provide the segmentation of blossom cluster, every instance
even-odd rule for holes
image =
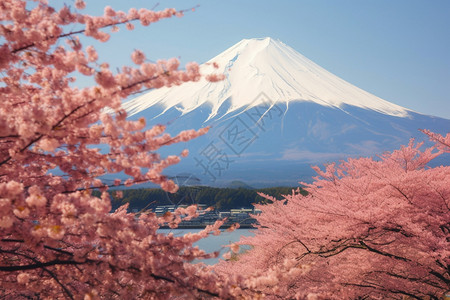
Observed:
[[[450,134],[443,136],[424,130],[437,145],[421,150],[422,143],[410,144],[392,152],[381,155],[379,159],[369,158],[349,159],[339,164],[330,164],[322,168],[314,168],[318,174],[313,183],[303,183],[309,193],[305,195],[298,190],[280,200],[264,195],[272,204],[256,206],[263,212],[255,217],[259,225],[255,236],[242,238],[238,245],[249,245],[253,249],[238,255],[238,260],[222,261],[214,270],[225,276],[246,271],[249,277],[261,274],[266,274],[266,283],[258,287],[271,299],[398,299],[402,298],[429,299],[444,299],[450,277],[448,269],[450,253],[449,249],[450,215],[450,166],[429,167],[428,162],[445,152],[450,152],[449,141]],[[280,279],[269,275],[278,270],[289,272],[285,261],[295,261],[294,267],[300,267],[305,270]],[[276,293],[273,287],[276,283]]]
[[[0,298],[96,299],[113,299],[160,298],[181,295],[195,299],[201,296],[222,297],[233,294],[237,285],[229,280],[218,280],[218,276],[202,266],[190,264],[193,260],[218,255],[206,253],[193,246],[194,242],[219,229],[220,222],[200,233],[179,237],[159,234],[157,230],[161,224],[176,226],[182,217],[195,217],[195,207],[181,210],[170,216],[158,217],[150,213],[130,214],[125,206],[112,213],[108,185],[100,179],[106,174],[124,173],[128,178],[114,180],[114,186],[153,182],[170,192],[176,192],[177,186],[163,174],[164,169],[188,155],[187,149],[178,155],[160,156],[157,151],[168,145],[188,141],[206,133],[208,128],[184,131],[174,136],[165,133],[165,126],[159,125],[149,128],[144,119],[130,121],[121,106],[123,100],[139,91],[176,85],[201,79],[198,63],[190,63],[181,71],[178,59],[160,60],[155,63],[147,61],[144,52],[137,50],[130,55],[136,66],[126,66],[114,73],[108,63],[100,63],[100,56],[94,46],[84,44],[93,39],[105,43],[121,24],[131,31],[134,27],[133,22],[146,26],[165,18],[180,16],[184,13],[171,8],[158,11],[146,9],[131,9],[126,13],[106,6],[103,16],[92,16],[81,13],[87,4],[81,0],[75,0],[75,9],[65,5],[58,10],[49,5],[46,1],[2,0],[0,6],[0,194]],[[76,88],[76,81],[83,76],[90,77],[95,84],[85,88]],[[93,190],[100,190],[100,197],[93,195]]]

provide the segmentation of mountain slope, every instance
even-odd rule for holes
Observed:
[[[351,156],[368,156],[391,150],[408,143],[410,138],[425,139],[418,129],[423,128],[442,133],[450,128],[450,120],[423,115],[381,99],[356,87],[325,70],[280,41],[265,38],[243,40],[201,66],[202,73],[223,73],[227,77],[223,82],[211,83],[204,80],[184,84],[180,86],[155,90],[127,102],[123,106],[133,118],[146,117],[150,122],[167,124],[169,132],[174,133],[187,128],[199,128],[207,125],[212,127],[207,135],[189,143],[190,157],[177,166],[169,168],[168,173],[187,172],[193,173],[207,184],[224,184],[228,181],[239,180],[255,186],[267,185],[294,184],[300,180],[307,180],[312,175],[310,165],[333,161]],[[180,151],[186,145],[177,145],[169,151]],[[216,70],[213,66],[214,62],[220,65]]]

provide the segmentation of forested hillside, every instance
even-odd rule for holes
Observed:
[[[203,186],[193,186],[189,187],[180,187],[177,193],[172,194],[156,188],[122,190],[123,196],[122,198],[115,197],[115,191],[111,191],[113,198],[113,207],[114,209],[128,202],[130,210],[136,209],[140,210],[144,208],[153,208],[159,205],[182,204],[204,204],[208,206],[212,206],[219,210],[225,210],[233,208],[250,207],[255,203],[267,203],[268,200],[259,195],[258,193],[263,193],[274,197],[278,199],[283,199],[282,195],[292,194],[293,187],[276,187],[257,189],[235,188],[219,188]]]

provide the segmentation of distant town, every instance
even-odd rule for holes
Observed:
[[[256,220],[251,216],[261,213],[261,210],[253,208],[238,208],[220,211],[213,209],[207,209],[207,206],[203,204],[197,204],[198,208],[199,216],[189,220],[184,220],[179,224],[178,228],[182,229],[185,228],[203,228],[214,223],[218,220],[226,219],[226,221],[221,228],[227,228],[239,223],[239,228],[253,228],[256,222]],[[162,216],[168,212],[172,213],[179,207],[187,207],[187,205],[161,205],[151,210],[158,216]],[[136,208],[132,212],[138,212]],[[167,225],[160,228],[167,228]]]
[[[253,216],[262,212],[258,209],[255,209],[254,204],[264,204],[272,202],[263,196],[263,194],[271,196],[275,199],[282,200],[284,195],[292,194],[293,190],[306,195],[306,190],[298,189],[294,187],[272,187],[255,189],[241,182],[235,181],[231,187],[222,188],[206,186],[181,186],[175,195],[168,193],[159,188],[125,189],[121,191],[121,197],[115,197],[115,191],[110,191],[112,198],[112,211],[123,205],[128,204],[128,211],[136,213],[143,211],[150,211],[159,216],[173,212],[179,207],[186,207],[190,205],[197,205],[199,216],[190,220],[184,220],[179,224],[178,228],[203,228],[214,223],[218,220],[227,219],[221,228],[227,228],[237,223],[239,224],[240,228],[254,228],[257,222]],[[170,226],[167,225],[160,228],[167,228]],[[97,192],[98,197],[101,194]]]

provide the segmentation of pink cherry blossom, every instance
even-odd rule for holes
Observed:
[[[132,59],[135,64],[140,65],[145,61],[145,55],[142,51],[138,50],[135,50],[132,54]]]
[[[251,287],[265,293],[269,299],[395,299],[399,297],[421,299],[440,299],[448,290],[449,273],[448,269],[449,247],[450,166],[428,167],[428,163],[444,152],[450,152],[446,137],[425,131],[442,151],[438,153],[433,147],[422,150],[412,142],[395,151],[381,155],[379,159],[366,158],[350,159],[339,164],[330,164],[323,168],[315,168],[318,174],[313,183],[303,183],[309,193],[305,195],[298,190],[280,200],[265,195],[273,204],[255,206],[263,212],[256,216],[258,227],[255,236],[242,238],[237,244],[252,246],[250,250],[229,261],[222,261],[214,270],[225,277],[244,272],[249,276],[246,280]]]
[[[199,214],[194,206],[161,218],[146,210],[136,214],[127,212],[127,205],[112,212],[108,182],[101,180],[105,174],[125,173],[127,178],[114,180],[115,187],[153,181],[172,193],[179,188],[162,174],[165,168],[179,162],[188,152],[163,157],[156,152],[167,145],[187,141],[206,133],[208,129],[188,130],[173,136],[166,134],[163,125],[147,126],[145,119],[130,121],[121,107],[122,101],[146,88],[167,87],[201,79],[198,64],[190,63],[181,71],[177,58],[146,64],[144,52],[137,51],[131,55],[138,68],[126,66],[117,71],[112,70],[107,62],[97,63],[102,55],[92,46],[84,46],[91,39],[105,43],[122,24],[132,31],[134,21],[146,25],[181,14],[173,9],[154,11],[147,9],[132,9],[127,13],[106,6],[103,16],[91,16],[81,12],[86,6],[85,1],[77,0],[56,10],[43,0],[36,3],[29,1],[3,0],[0,5],[0,32],[3,43],[0,47],[0,202],[0,299],[174,299],[181,296],[185,299],[197,299],[206,297],[251,298],[243,295],[240,281],[220,277],[204,265],[190,262],[217,256],[217,253],[206,253],[192,244],[197,241],[219,231],[220,221],[198,234],[178,237],[160,234],[157,230],[162,225],[177,226],[183,217],[192,218]],[[96,81],[93,86],[80,88],[76,85],[83,76]],[[117,198],[121,196],[119,191],[111,195]]]
[[[4,216],[0,217],[0,228],[9,228],[13,225],[14,219],[12,217],[8,216]]]
[[[238,244],[234,243],[230,245],[230,248],[233,253],[237,253],[239,252],[239,248],[240,248]]]
[[[78,9],[84,9],[86,6],[85,2],[82,0],[76,0],[75,3],[75,7]]]
[[[223,74],[210,74],[205,77],[207,81],[214,82],[221,81],[225,79],[225,75]]]
[[[17,275],[17,282],[21,284],[25,284],[29,282],[30,278],[30,275],[27,273],[21,273]]]

